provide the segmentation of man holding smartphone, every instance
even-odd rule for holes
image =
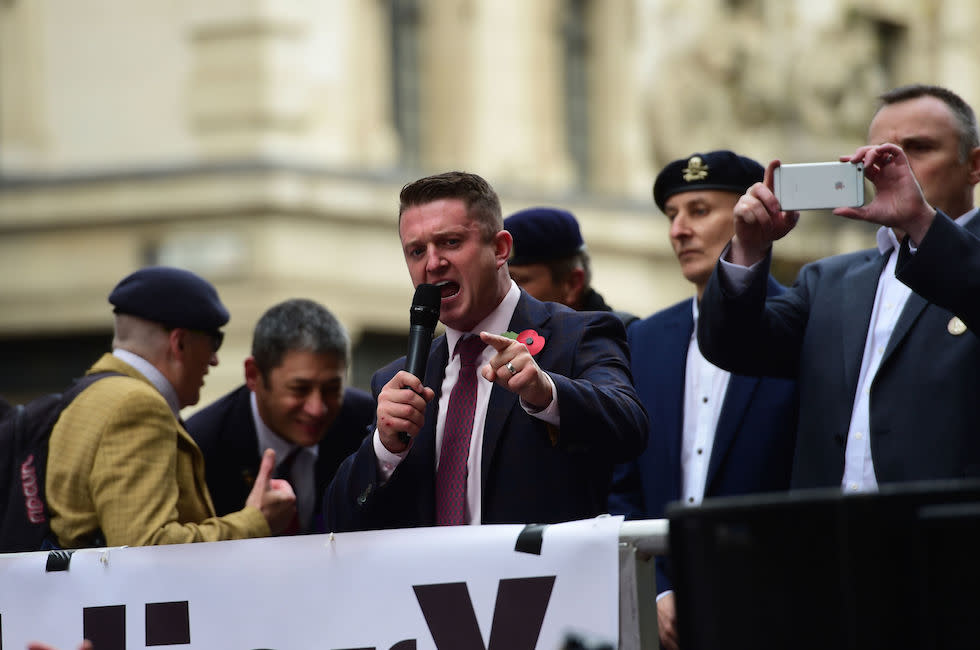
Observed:
[[[877,490],[881,483],[980,476],[980,374],[980,345],[973,330],[980,322],[969,278],[951,250],[980,231],[973,202],[973,189],[980,179],[980,145],[974,111],[955,93],[937,86],[911,85],[886,92],[869,128],[869,144],[840,160],[864,164],[865,176],[877,189],[869,206],[836,208],[834,215],[880,223],[876,248],[820,260],[803,267],[794,286],[781,296],[766,298],[765,287],[773,242],[791,232],[800,214],[783,211],[773,192],[774,160],[767,168],[764,182],[753,185],[734,207],[735,233],[705,289],[698,329],[700,349],[710,361],[734,372],[798,378],[800,404],[792,487],[838,486],[847,493]]]

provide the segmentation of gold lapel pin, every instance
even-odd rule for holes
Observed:
[[[962,320],[958,317],[955,316],[948,322],[947,329],[949,333],[955,336],[961,335],[966,332],[968,328]]]

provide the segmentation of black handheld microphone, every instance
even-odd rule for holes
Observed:
[[[441,290],[434,284],[419,284],[416,289],[410,311],[410,326],[408,352],[406,357],[405,370],[423,380],[434,330],[440,314]],[[399,432],[399,439],[406,444],[410,444],[411,436],[406,432]]]

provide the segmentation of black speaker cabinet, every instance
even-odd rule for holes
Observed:
[[[919,649],[980,648],[980,481],[916,483],[882,487],[877,494],[843,495],[835,489],[712,499],[697,507],[669,506],[670,550],[674,574],[679,636],[683,650],[830,648],[834,649],[913,648]]]

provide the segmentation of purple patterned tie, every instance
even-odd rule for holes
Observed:
[[[457,342],[455,353],[460,357],[460,368],[458,378],[451,392],[445,421],[436,480],[436,525],[463,525],[466,506],[467,465],[477,396],[477,359],[486,346],[478,336],[466,335]]]

